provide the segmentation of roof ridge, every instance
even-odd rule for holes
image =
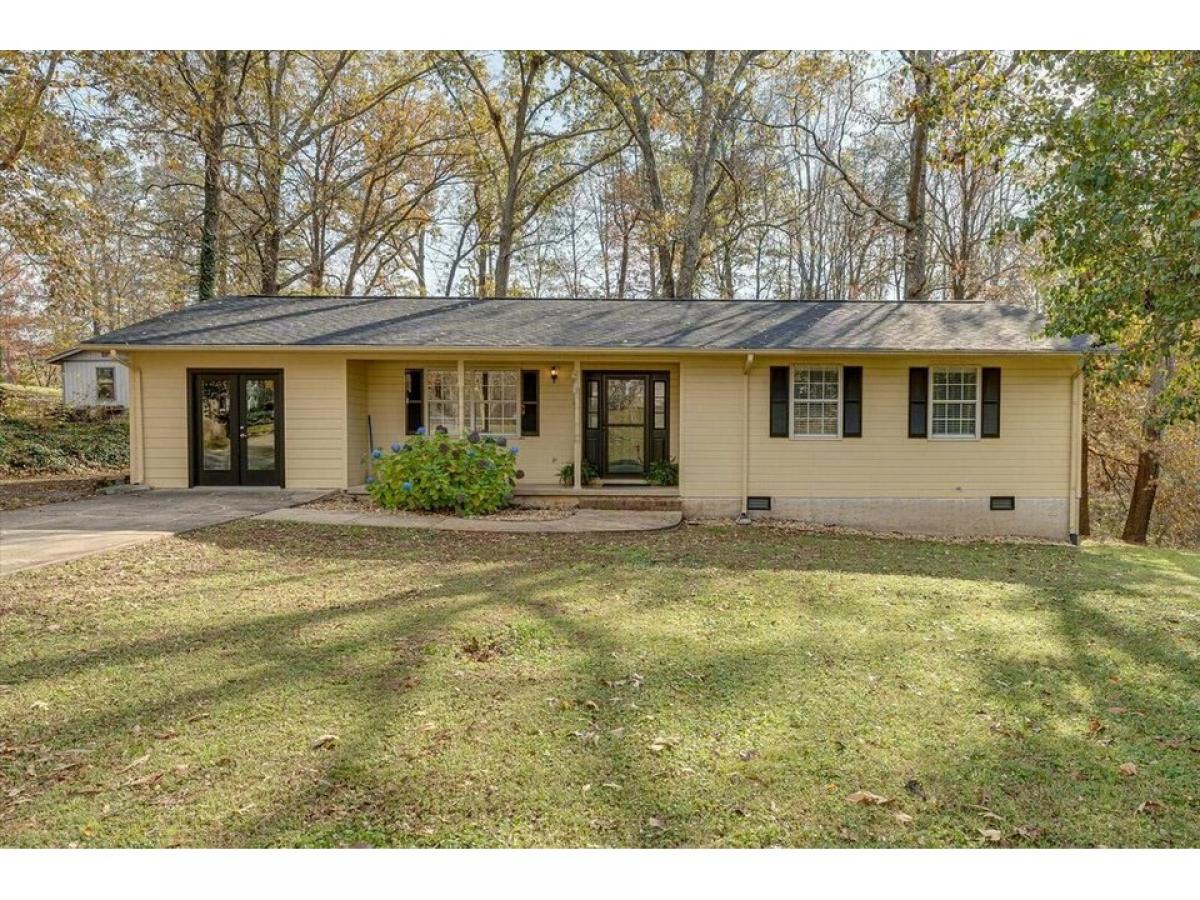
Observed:
[[[304,294],[231,294],[213,298],[214,301],[236,300],[326,300],[333,301],[356,300],[368,301],[389,300],[517,302],[599,302],[616,304],[631,303],[684,303],[751,304],[767,306],[790,304],[801,305],[830,304],[849,305],[920,305],[1019,306],[1027,308],[1019,304],[985,300],[965,300],[837,299],[790,299],[720,298],[630,298],[543,296],[496,297],[391,294],[384,295]]]

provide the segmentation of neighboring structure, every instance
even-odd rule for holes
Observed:
[[[1022,308],[982,303],[506,300],[427,298],[234,298],[191,306],[89,341],[83,348],[119,352],[131,368],[131,480],[158,488],[225,483],[347,489],[365,481],[371,447],[387,447],[422,427],[504,434],[517,446],[526,476],[517,490],[532,502],[576,502],[599,495],[662,494],[637,485],[654,460],[676,459],[680,468],[677,495],[686,515],[700,517],[763,516],[921,533],[1041,536],[1062,541],[1077,534],[1082,396],[1081,359],[1089,340],[1045,338],[1040,317]],[[598,485],[579,484],[585,459],[601,474]],[[574,466],[575,486],[557,486],[563,464]]]
[[[126,408],[129,404],[129,374],[125,364],[107,353],[77,347],[51,357],[47,361],[62,366],[63,404],[72,407],[115,407]]]

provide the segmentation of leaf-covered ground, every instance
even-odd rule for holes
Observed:
[[[648,536],[490,536],[242,522],[66,565],[8,577],[0,585],[0,845],[847,846],[1175,846],[1200,844],[1200,555],[1119,548],[952,544],[815,535],[770,528],[690,527]]]

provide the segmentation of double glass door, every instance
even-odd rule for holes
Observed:
[[[192,372],[192,453],[193,483],[200,485],[249,485],[282,486],[282,374],[277,371],[241,371],[237,372]]]

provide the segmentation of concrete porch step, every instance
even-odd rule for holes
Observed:
[[[578,507],[586,509],[611,510],[633,510],[678,511],[682,509],[681,501],[678,497],[612,494],[614,495],[591,496],[585,495],[578,497]]]

